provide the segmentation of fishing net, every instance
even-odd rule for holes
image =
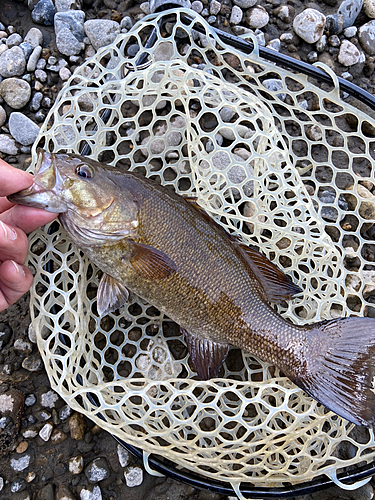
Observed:
[[[52,152],[85,152],[88,157],[125,169],[135,170],[185,195],[197,197],[197,203],[222,226],[262,252],[305,290],[303,296],[277,307],[281,314],[298,324],[353,314],[375,317],[374,174],[375,123],[366,114],[341,100],[337,85],[324,91],[300,75],[295,75],[260,58],[254,37],[254,52],[247,56],[225,45],[202,19],[191,11],[149,15],[78,68],[61,91],[42,128],[36,145]],[[232,349],[217,379],[205,382],[197,381],[179,327],[153,307],[135,296],[120,310],[98,318],[95,295],[101,273],[69,239],[62,228],[55,223],[31,234],[29,263],[37,275],[32,289],[31,310],[39,347],[53,388],[75,409],[126,442],[173,462],[176,467],[231,485],[239,497],[241,483],[270,487],[302,483],[324,474],[345,488],[355,488],[368,480],[347,487],[336,478],[342,470],[374,461],[374,432],[350,424],[310,398],[273,367],[238,349]],[[203,34],[192,28],[197,21],[204,30]],[[191,23],[180,17],[188,12]]]

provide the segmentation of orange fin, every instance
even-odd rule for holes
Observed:
[[[181,329],[184,334],[191,360],[200,380],[206,380],[217,377],[220,369],[227,356],[230,346],[225,343],[214,342],[208,339],[192,335],[184,329]]]
[[[105,273],[104,273],[100,281],[97,293],[97,307],[99,315],[102,316],[119,308],[127,302],[129,297],[129,292],[126,287],[119,282],[119,281]]]
[[[172,274],[177,271],[177,266],[167,255],[153,247],[129,240],[130,249],[130,253],[127,258],[131,267],[140,275],[144,278],[150,280],[167,278]]]
[[[279,303],[285,300],[289,300],[295,295],[302,292],[302,289],[297,285],[293,283],[289,277],[282,272],[279,268],[260,253],[242,244],[238,244],[238,247],[250,266],[255,276],[263,288],[268,301],[275,303]]]

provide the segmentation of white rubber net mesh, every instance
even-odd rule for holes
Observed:
[[[54,152],[81,152],[84,145],[90,145],[87,156],[121,168],[139,171],[184,195],[196,196],[199,204],[223,226],[263,252],[301,286],[305,294],[278,309],[296,324],[352,314],[375,316],[374,187],[375,127],[369,116],[341,101],[337,87],[328,92],[319,89],[300,75],[295,75],[259,58],[256,47],[248,57],[223,44],[201,18],[205,35],[191,29],[198,16],[188,11],[193,20],[190,25],[180,19],[181,13],[150,15],[79,68],[63,88],[41,131],[37,145]],[[176,467],[231,484],[239,496],[240,483],[269,487],[306,482],[323,473],[337,482],[336,474],[344,469],[374,461],[374,432],[354,426],[315,402],[275,369],[244,352],[232,348],[218,379],[202,382],[197,380],[178,326],[136,296],[121,311],[99,318],[96,309],[96,292],[101,273],[54,223],[32,234],[29,261],[36,274],[31,301],[32,316],[40,348],[52,386],[73,408],[88,415],[97,424],[131,444],[173,462]],[[149,50],[145,44],[153,28],[157,40]]]

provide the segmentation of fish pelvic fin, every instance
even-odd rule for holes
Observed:
[[[303,377],[294,377],[288,374],[293,381],[315,399],[340,416],[355,424],[370,427],[375,427],[375,396],[374,387],[375,365],[375,319],[351,317],[319,323],[312,328],[306,352],[306,371]]]
[[[105,273],[104,273],[100,281],[97,293],[97,308],[99,316],[105,315],[123,306],[128,300],[129,296],[129,292],[126,287],[119,282],[119,281]]]

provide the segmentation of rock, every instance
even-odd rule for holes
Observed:
[[[25,58],[27,61],[33,51],[33,48],[30,43],[26,42],[22,42],[19,46],[23,51],[25,56]]]
[[[9,136],[4,134],[0,134],[0,152],[10,155],[14,155],[18,154],[18,149],[13,138]]]
[[[52,484],[48,484],[43,487],[43,488],[39,490],[33,499],[36,500],[54,500],[54,495],[53,486]]]
[[[8,324],[4,323],[0,323],[0,350],[8,343],[11,337],[13,332],[11,328]],[[1,106],[0,107],[5,113],[5,112]],[[0,112],[0,117],[1,115],[1,110]]]
[[[88,465],[85,469],[85,474],[88,480],[92,483],[100,482],[110,476],[110,472],[107,460],[103,456],[95,459],[90,463]]]
[[[309,8],[297,15],[293,22],[293,28],[297,35],[308,43],[314,43],[318,41],[321,37],[323,35],[326,19],[324,15],[318,11],[314,9]]]
[[[68,29],[74,36],[79,42],[83,42],[85,36],[84,25],[85,13],[80,10],[73,10],[68,12],[59,12],[55,15],[54,22],[55,31],[56,35],[63,29]]]
[[[25,37],[24,38],[24,42],[25,42],[29,43],[32,47],[33,49],[37,47],[38,46],[42,46],[43,44],[43,35],[41,31],[37,28],[31,28],[27,33]]]
[[[58,484],[56,490],[56,500],[75,500],[75,497],[71,491],[67,486],[60,484]]]
[[[21,454],[25,452],[28,448],[28,442],[26,441],[22,441],[17,445],[16,452],[16,453]]]
[[[257,2],[257,0],[234,0],[234,4],[238,6],[243,9],[247,9],[253,7]]]
[[[365,52],[370,55],[375,55],[375,19],[361,26],[358,31],[358,37],[361,45]],[[3,55],[0,58],[1,61],[1,58]]]
[[[29,394],[25,399],[25,405],[31,407],[29,406],[33,406],[36,402],[36,398],[34,394]]]
[[[344,29],[350,26],[353,26],[362,8],[363,0],[344,0],[339,7],[336,14],[343,16],[343,27]]]
[[[371,18],[375,18],[375,4],[374,0],[364,0],[363,3],[363,10],[366,15]]]
[[[236,25],[239,24],[242,20],[243,14],[242,9],[238,6],[234,5],[232,9],[230,20],[230,24]]]
[[[42,394],[41,399],[41,405],[46,408],[54,408],[55,406],[56,401],[58,401],[59,397],[54,391],[51,390],[46,393]]]
[[[31,120],[27,116],[22,113],[16,112],[10,113],[9,122],[9,130],[14,139],[21,144],[25,146],[33,144],[37,137],[39,132],[39,127]]]
[[[33,97],[30,104],[30,110],[33,111],[37,111],[40,109],[40,105],[43,97],[43,94],[40,92],[36,92]]]
[[[24,470],[29,466],[30,462],[30,455],[25,455],[17,459],[14,458],[10,460],[10,464],[13,470],[20,472]]]
[[[71,74],[71,71],[67,68],[64,67],[59,70],[59,75],[62,81],[66,81],[70,78]]]
[[[22,363],[22,367],[29,371],[34,372],[39,371],[42,367],[42,361],[39,354],[34,354],[36,355],[32,355],[25,358]]]
[[[29,58],[28,62],[27,63],[27,71],[31,72],[34,71],[35,71],[37,63],[39,59],[42,52],[42,47],[40,46],[36,46],[38,47],[35,47]]]
[[[124,475],[127,487],[133,487],[141,485],[143,481],[143,470],[139,467],[129,467],[125,470]]]
[[[150,14],[150,4],[147,0],[147,2],[142,2],[139,6],[142,12],[147,15]]]
[[[15,492],[23,491],[27,486],[25,479],[19,478],[20,479],[15,479],[11,484],[11,488],[10,488],[12,493],[17,493]]]
[[[245,19],[246,22],[251,29],[259,29],[267,25],[269,21],[269,16],[267,12],[264,8],[260,6],[255,6],[257,7],[250,8],[247,12]]]
[[[77,40],[77,39],[69,29],[65,28],[60,30],[56,37],[56,44],[58,49],[60,53],[65,55],[70,56],[78,54],[84,49],[84,43]]]
[[[119,461],[121,467],[125,467],[128,465],[130,457],[129,458],[129,453],[124,447],[119,444],[118,444],[117,448],[117,452]]]
[[[70,458],[69,463],[69,472],[74,475],[77,475],[81,473],[83,469],[84,461],[82,455],[80,455]]]
[[[315,141],[321,141],[323,136],[321,128],[317,125],[312,125],[306,128],[306,135],[310,140]]]
[[[47,73],[43,70],[38,69],[36,70],[35,71],[35,78],[41,82],[43,83],[46,82],[47,78]]]
[[[17,33],[14,33],[8,37],[6,41],[6,45],[10,48],[15,46],[19,46],[22,42],[23,41],[21,36]]]
[[[5,44],[0,44],[0,57],[6,50],[7,52],[8,48]]]
[[[276,9],[276,14],[279,19],[286,23],[290,23],[294,17],[295,13],[295,10],[293,6],[289,5],[283,5]]]
[[[71,408],[67,405],[60,409],[59,414],[59,418],[60,420],[64,420],[68,418],[71,414]]]
[[[0,59],[0,75],[5,78],[23,75],[26,65],[26,60],[24,52],[21,47],[15,46],[6,51],[1,54]]]
[[[85,32],[91,43],[96,50],[113,42],[117,36],[120,32],[120,26],[117,22],[105,19],[96,19],[84,22],[84,28]]]
[[[83,488],[80,493],[80,500],[102,500],[102,496],[100,487],[98,486],[94,486],[92,490],[87,489]]]
[[[54,426],[50,423],[46,423],[42,428],[39,433],[39,435],[45,442],[49,441],[50,438],[52,433],[53,427]]]
[[[344,27],[344,17],[340,14],[334,13],[336,14],[328,15],[326,18],[326,30],[327,30],[332,34],[339,34],[343,31]]]
[[[82,4],[81,0],[55,0],[55,7],[57,11],[57,12],[61,12],[81,9]]]
[[[359,61],[360,53],[356,46],[348,40],[343,40],[340,46],[339,54],[338,55],[338,59],[339,63],[345,66],[351,66],[355,64]]]
[[[75,440],[79,440],[83,439],[86,428],[86,424],[83,415],[78,413],[75,413],[70,417],[69,422],[69,426],[71,437],[71,438]]]
[[[0,492],[3,488],[4,484],[4,480],[1,476],[0,478]]]
[[[221,3],[217,0],[212,0],[210,4],[210,14],[213,15],[217,15],[220,11],[221,7]],[[200,13],[201,13],[204,7],[202,3],[203,2],[198,2],[201,4],[201,8],[199,12]]]
[[[54,18],[56,11],[54,6],[52,0],[39,0],[39,1],[34,8],[31,14],[32,19],[35,23],[42,24],[46,26],[53,26]]]
[[[26,353],[31,353],[32,351],[32,346],[29,342],[22,340],[24,339],[18,338],[20,339],[16,339],[14,343],[14,349],[21,352]]]

